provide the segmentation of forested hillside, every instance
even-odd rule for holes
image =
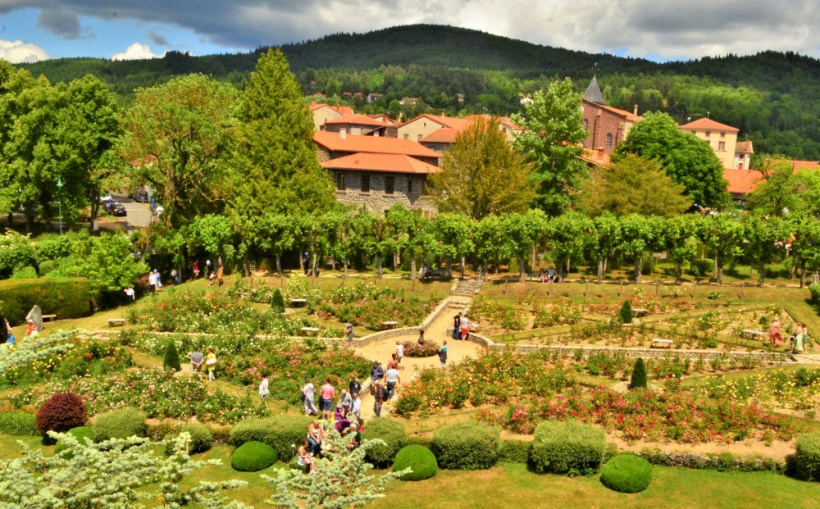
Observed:
[[[789,53],[766,52],[746,57],[729,56],[660,64],[638,59],[615,57],[541,46],[471,30],[443,26],[413,25],[360,34],[334,34],[316,40],[282,47],[305,94],[320,92],[350,103],[362,111],[388,110],[395,114],[412,115],[430,109],[452,115],[476,112],[507,114],[520,110],[520,98],[544,87],[554,78],[570,76],[580,91],[586,86],[596,64],[598,79],[609,104],[630,110],[636,103],[641,111],[666,111],[682,123],[706,116],[741,128],[740,136],[754,140],[757,153],[781,153],[797,158],[820,160],[820,60]],[[164,82],[174,75],[202,72],[241,87],[261,54],[257,51],[248,54],[196,56],[171,51],[162,59],[118,62],[87,58],[63,59],[23,65],[35,74],[44,74],[53,82],[68,81],[90,73],[105,81],[125,105],[133,99],[133,89]],[[402,97],[418,97],[423,102],[409,111],[398,104]],[[386,98],[370,105],[355,92],[384,94]]]

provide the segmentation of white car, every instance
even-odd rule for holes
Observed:
[[[114,201],[114,200],[111,194],[109,193],[104,196],[101,196],[99,201],[102,203],[108,201]]]

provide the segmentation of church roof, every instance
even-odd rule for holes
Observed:
[[[601,104],[605,104],[604,97],[603,99],[602,93],[598,84],[596,76],[593,77],[589,85],[584,94],[583,98],[590,102]]]

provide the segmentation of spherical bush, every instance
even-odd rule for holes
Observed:
[[[409,481],[423,480],[435,476],[438,469],[438,465],[435,456],[430,450],[423,446],[419,445],[410,445],[401,449],[396,456],[393,467],[393,471],[397,472],[411,467],[412,472],[406,474],[401,477],[402,480]]]
[[[147,432],[146,417],[144,413],[134,408],[130,408],[126,407],[109,411],[98,416],[97,417],[92,427],[94,431],[95,440],[99,442],[111,439],[124,439],[132,436],[145,437]]]
[[[45,402],[38,412],[35,421],[38,429],[42,435],[45,443],[55,443],[47,435],[47,431],[64,432],[69,431],[70,429],[84,425],[86,421],[86,409],[83,401],[77,394],[67,392],[55,394]]]
[[[234,451],[231,457],[231,465],[235,470],[253,472],[267,468],[277,461],[278,457],[276,451],[270,446],[264,443],[255,441],[251,441],[245,443]]]
[[[615,491],[625,493],[636,493],[645,490],[651,482],[652,466],[646,459],[630,454],[621,454],[613,457],[604,466],[601,475],[601,482],[607,487]]]
[[[86,438],[94,441],[94,433],[91,427],[85,426],[80,426],[67,431],[67,434],[73,436],[78,441],[80,445],[86,446]],[[54,452],[55,455],[65,452],[62,456],[69,460],[73,454],[72,452],[68,450],[68,446],[62,441],[58,441],[55,447]]]
[[[173,438],[168,438],[165,442],[166,446],[166,454],[171,455],[174,451],[174,439],[181,433],[186,432],[190,434],[190,440],[188,449],[188,453],[192,454],[204,452],[210,450],[214,441],[213,434],[208,427],[200,423],[192,423],[184,425],[173,434]]]

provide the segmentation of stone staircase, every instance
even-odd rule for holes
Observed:
[[[479,294],[483,281],[480,279],[459,279],[450,291],[451,295],[454,296],[473,297]]]

